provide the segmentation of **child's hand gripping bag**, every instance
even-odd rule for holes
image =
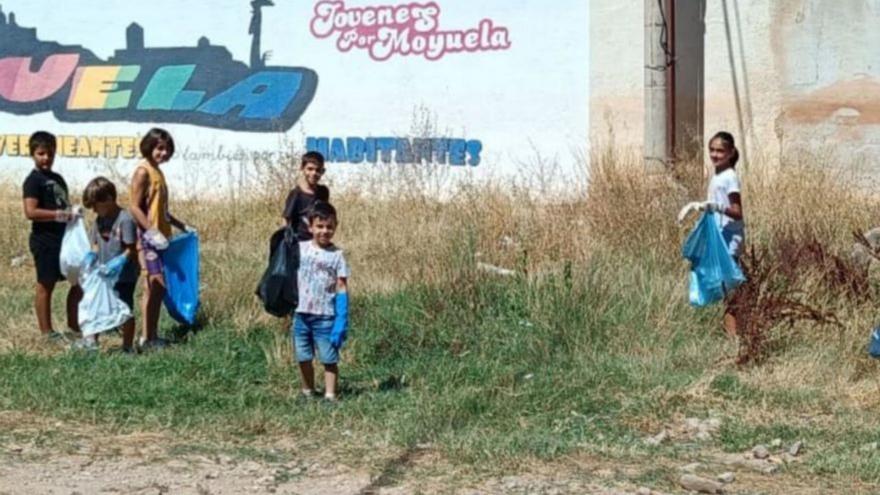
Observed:
[[[171,240],[167,249],[161,252],[162,259],[164,264],[164,274],[166,285],[164,304],[171,317],[181,323],[189,325],[195,324],[197,312],[200,304],[199,297],[200,282],[199,277],[199,239],[197,234],[193,232],[187,232],[176,237]]]

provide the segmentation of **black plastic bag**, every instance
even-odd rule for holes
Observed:
[[[256,294],[262,302],[265,311],[275,316],[282,317],[291,315],[297,306],[298,300],[297,275],[299,263],[299,247],[295,232],[289,226],[275,231],[270,241],[270,251],[269,264],[257,287]]]

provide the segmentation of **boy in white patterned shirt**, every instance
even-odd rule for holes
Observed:
[[[335,402],[338,379],[338,369],[339,351],[347,336],[348,316],[348,303],[347,282],[350,272],[342,251],[331,242],[337,226],[336,210],[329,203],[317,201],[307,215],[308,225],[313,239],[299,242],[300,260],[297,276],[299,298],[291,331],[294,348],[302,380],[302,397],[309,398],[315,396],[313,359],[317,350],[318,358],[324,366],[325,401]]]

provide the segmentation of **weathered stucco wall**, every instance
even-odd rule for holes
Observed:
[[[756,160],[796,149],[832,151],[852,162],[880,157],[880,34],[880,0],[705,0],[704,79],[705,138],[721,128],[732,131]],[[611,128],[617,144],[641,146],[643,129],[643,1],[591,0],[591,118],[594,143],[606,142]],[[676,18],[679,43],[694,42],[694,19],[682,16]],[[677,70],[685,74],[698,68],[680,65]],[[677,0],[695,5],[703,0]]]

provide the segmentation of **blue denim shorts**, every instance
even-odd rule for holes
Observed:
[[[319,360],[323,364],[336,364],[339,359],[338,351],[331,345],[330,338],[335,317],[330,316],[296,313],[291,331],[292,338],[296,356],[297,362],[308,362],[314,359],[315,350],[317,350]]]

